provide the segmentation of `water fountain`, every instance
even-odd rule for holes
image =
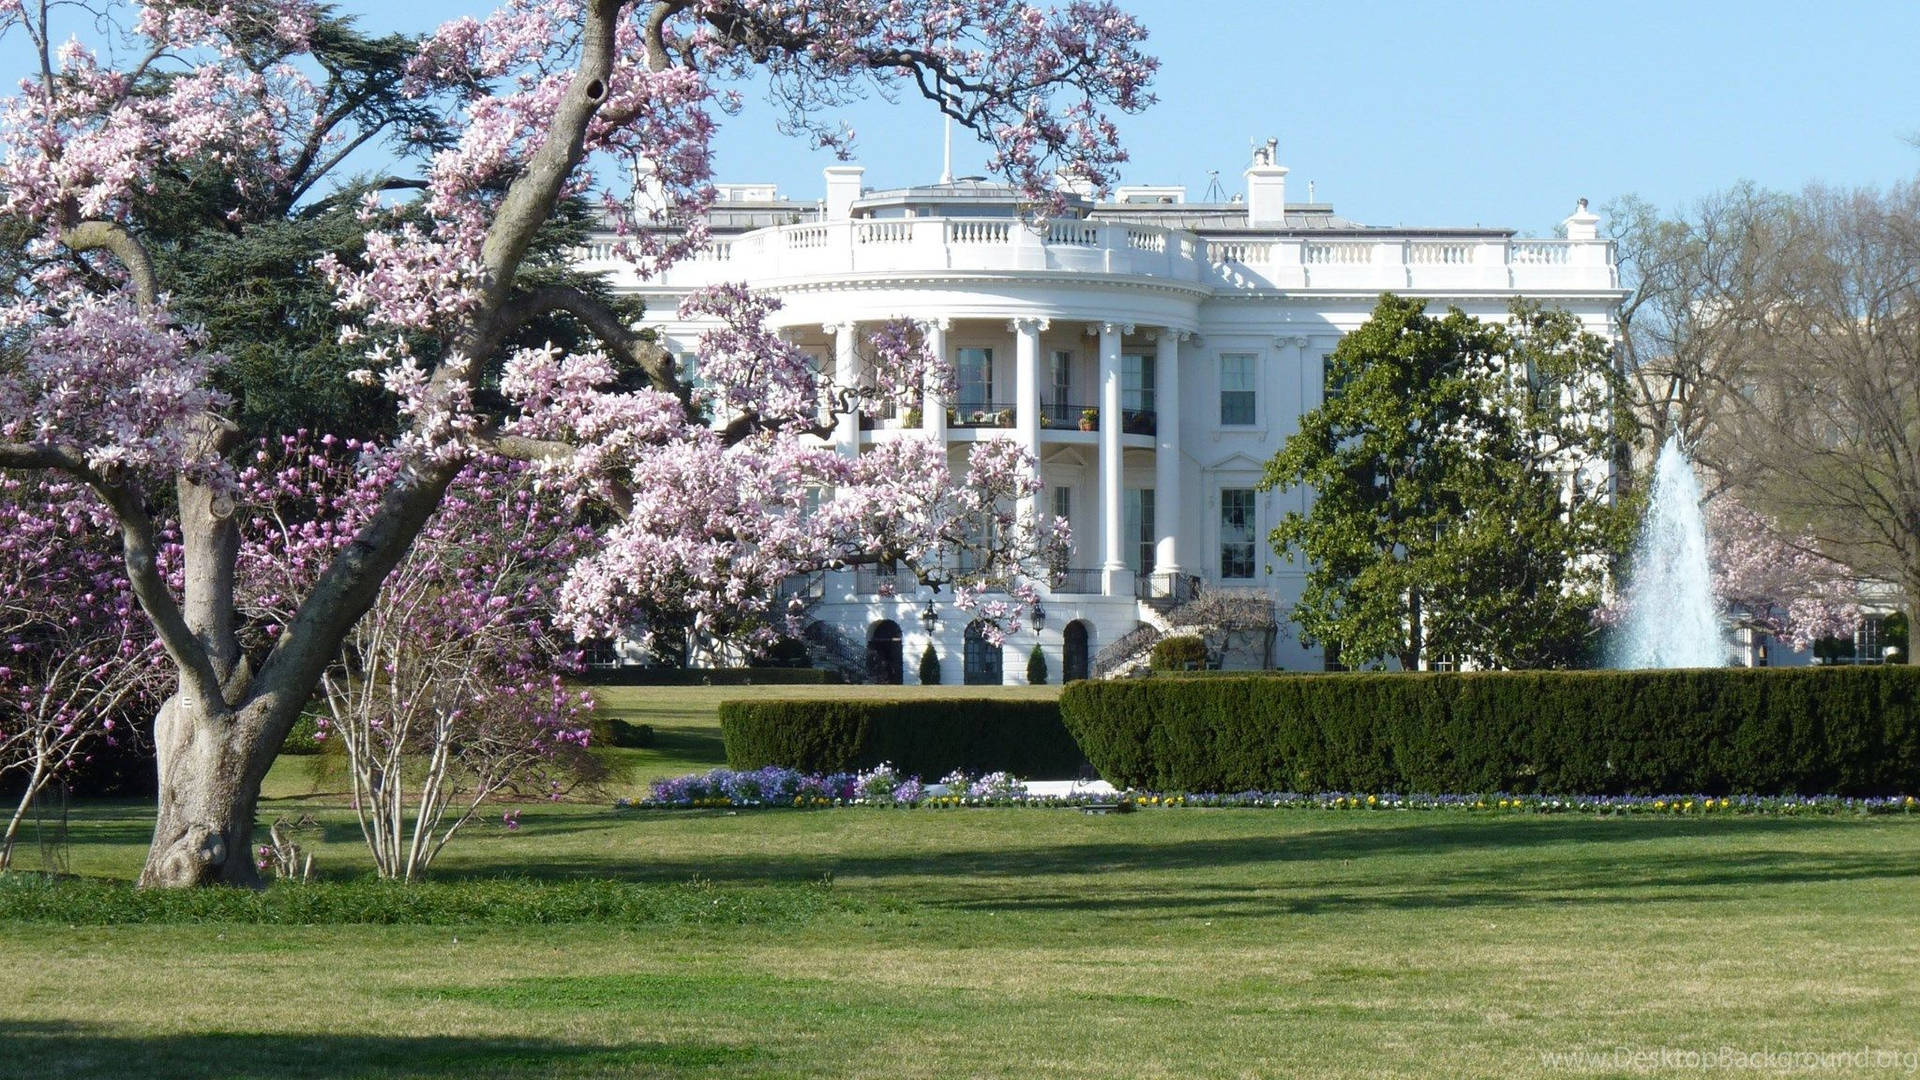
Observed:
[[[1705,524],[1698,481],[1676,435],[1667,440],[1656,463],[1651,497],[1633,559],[1631,580],[1626,589],[1627,617],[1616,638],[1614,667],[1625,669],[1719,667],[1727,663],[1727,647],[1711,587]]]

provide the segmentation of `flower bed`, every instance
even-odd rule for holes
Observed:
[[[1133,790],[1046,795],[1029,792],[1022,782],[1001,772],[978,777],[955,772],[934,785],[901,775],[888,764],[862,773],[810,774],[774,766],[744,773],[726,769],[655,782],[649,799],[616,801],[618,809],[896,807],[944,808],[965,806],[1102,807],[1124,810],[1151,808],[1246,808],[1382,812],[1419,810],[1494,813],[1634,815],[1849,815],[1920,814],[1920,800],[1913,795],[1874,797],[1802,796],[1613,795],[1589,797],[1499,793],[1445,795],[1335,792],[1313,793],[1246,791],[1234,793],[1167,793]]]

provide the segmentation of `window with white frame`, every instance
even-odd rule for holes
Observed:
[[[1153,573],[1155,566],[1156,550],[1155,489],[1128,489],[1124,493],[1124,535],[1134,537],[1136,544],[1127,561],[1129,568],[1137,575],[1147,575]]]
[[[993,349],[969,347],[957,350],[956,377],[957,407],[963,412],[990,408],[993,402]]]
[[[1257,528],[1257,517],[1254,488],[1223,488],[1220,493],[1220,578],[1225,579],[1251,579],[1254,575],[1254,558]]]
[[[1220,423],[1224,426],[1242,426],[1254,424],[1256,414],[1255,353],[1225,353],[1220,356]]]
[[[1122,359],[1122,410],[1131,413],[1151,413],[1155,408],[1156,364],[1153,354],[1123,354]]]
[[[1073,405],[1072,370],[1074,354],[1071,350],[1053,350],[1050,355],[1050,406],[1047,413],[1052,421],[1063,424],[1078,420],[1077,414],[1068,416]]]
[[[1335,377],[1332,354],[1322,355],[1323,391],[1323,402],[1330,402],[1339,398],[1344,394],[1348,380],[1343,377]]]

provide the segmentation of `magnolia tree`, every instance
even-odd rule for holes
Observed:
[[[39,72],[3,109],[0,213],[33,230],[26,286],[0,316],[26,358],[0,373],[0,468],[55,471],[88,486],[120,528],[128,584],[154,628],[176,688],[154,723],[161,791],[143,884],[254,883],[249,857],[259,785],[283,738],[464,467],[482,449],[538,462],[546,479],[601,500],[616,523],[560,592],[566,626],[580,633],[607,633],[637,597],[668,595],[710,615],[769,594],[789,574],[882,557],[944,565],[937,549],[951,536],[993,537],[992,522],[954,527],[956,492],[983,490],[948,474],[943,449],[921,443],[856,457],[829,453],[816,437],[833,412],[845,406],[791,350],[782,350],[750,296],[722,290],[699,301],[729,326],[701,373],[716,389],[718,424],[670,360],[591,293],[524,273],[542,227],[600,176],[615,177],[615,194],[645,174],[655,209],[629,220],[626,249],[641,275],[702,244],[715,117],[733,104],[729,83],[763,78],[795,127],[820,143],[833,142],[821,108],[878,87],[907,86],[992,144],[991,167],[1029,193],[1038,211],[1059,203],[1061,189],[1106,185],[1122,157],[1108,112],[1144,106],[1153,64],[1138,25],[1107,2],[1044,11],[1012,0],[518,0],[486,19],[461,19],[419,43],[400,89],[409,105],[369,117],[358,108],[385,88],[313,58],[342,32],[325,8],[306,0],[154,1],[118,22],[81,8],[89,31],[103,19],[132,45],[113,63],[70,41],[52,21],[64,8],[0,2],[0,27],[26,36]],[[242,521],[231,456],[243,442],[212,383],[220,344],[170,320],[146,200],[183,176],[213,193],[223,227],[239,231],[286,214],[319,190],[349,152],[405,117],[409,130],[430,128],[421,175],[372,184],[362,250],[332,253],[316,266],[338,289],[343,338],[365,348],[364,379],[386,387],[403,419],[391,476],[375,510],[297,598],[271,642],[243,650],[236,619],[236,562]],[[999,449],[977,452],[973,483],[990,485],[976,508],[1032,505],[1033,463]],[[511,347],[530,321],[561,315],[587,328],[599,349],[573,353]],[[153,507],[170,498],[178,512],[183,573],[177,589],[163,575]],[[920,349],[901,349],[898,385],[911,387]],[[1004,540],[1052,536],[1036,518]]]
[[[1851,636],[1861,620],[1858,579],[1847,567],[1821,554],[1817,538],[1810,531],[1794,536],[1785,535],[1776,520],[1749,508],[1725,492],[1707,502],[1704,508],[1712,592],[1721,611],[1744,625],[1751,626],[1790,644],[1794,649],[1805,649],[1821,638]],[[1605,627],[1620,627],[1627,621],[1629,597],[1620,592],[1595,613],[1595,621]]]
[[[1860,623],[1858,580],[1846,567],[1820,553],[1817,539],[1808,531],[1796,537],[1783,535],[1777,522],[1724,494],[1707,504],[1706,517],[1714,592],[1719,601],[1743,621],[1802,650],[1820,638],[1850,636]]]
[[[136,609],[98,503],[75,484],[0,476],[0,777],[20,785],[20,797],[0,839],[0,872],[9,868],[19,829],[42,790],[97,751],[132,737],[127,715],[158,702],[164,682],[160,652],[149,628]]]
[[[325,708],[317,738],[337,738],[344,748],[357,818],[381,876],[415,881],[488,798],[508,787],[559,790],[592,764],[585,752],[592,697],[563,686],[560,672],[571,665],[571,651],[549,631],[551,604],[559,583],[592,534],[575,525],[577,503],[566,491],[537,491],[524,466],[478,456],[454,479],[437,514],[385,582],[373,608],[348,632],[338,661],[321,677]],[[238,564],[246,631],[271,637],[293,614],[292,607],[374,511],[400,462],[377,446],[325,436],[312,445],[296,434],[261,452],[237,477],[249,510]]]

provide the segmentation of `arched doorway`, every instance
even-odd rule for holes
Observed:
[[[898,685],[903,682],[903,637],[901,627],[893,620],[881,620],[870,627],[866,656],[866,674],[870,683]]]
[[[1090,656],[1090,644],[1089,625],[1083,620],[1074,620],[1066,626],[1063,633],[1064,649],[1062,683],[1089,678]]]
[[[986,624],[981,620],[974,620],[966,627],[964,645],[964,684],[969,685],[1000,685],[1003,681],[1002,648],[986,638]]]

